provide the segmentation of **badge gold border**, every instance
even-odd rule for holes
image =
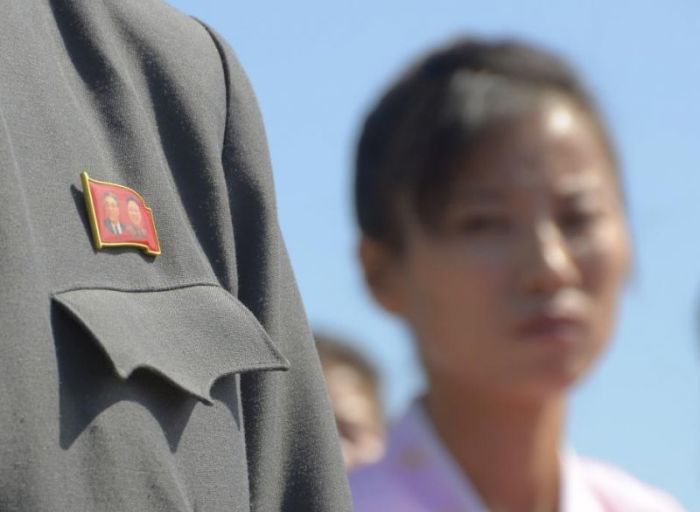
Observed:
[[[93,179],[89,177],[88,173],[84,171],[80,175],[83,188],[84,197],[89,219],[94,242],[97,250],[107,247],[135,247],[144,250],[148,255],[157,256],[161,254],[160,243],[153,215],[152,209],[146,206],[146,201],[139,193],[132,189],[123,185]],[[158,251],[153,251],[148,245],[135,242],[105,242],[101,239],[98,222],[91,190],[89,186],[90,182],[121,188],[127,190],[139,197],[144,208],[149,211],[149,215]]]

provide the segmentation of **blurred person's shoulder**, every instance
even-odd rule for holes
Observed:
[[[575,465],[578,476],[587,491],[606,511],[615,512],[624,512],[633,510],[639,512],[684,512],[684,507],[668,493],[643,482],[621,469],[603,461],[575,455],[570,455],[570,464]]]
[[[394,510],[414,511],[410,504],[412,500],[406,492],[405,486],[398,475],[392,469],[392,463],[385,458],[377,463],[354,470],[349,475],[349,482],[355,512],[382,512]]]
[[[384,456],[376,463],[359,468],[349,473],[349,481],[354,503],[354,509],[358,512],[365,512],[393,510],[400,504],[406,511],[409,498],[403,476],[405,464],[405,452],[411,448],[411,425],[410,414],[409,413],[393,424],[389,430]]]
[[[471,484],[461,473],[438,439],[427,418],[420,402],[416,401],[402,417],[392,425],[389,432],[385,455],[379,462],[359,469],[350,473],[349,480],[356,512],[383,512],[390,511],[413,512],[430,512],[434,510],[461,510],[479,512],[486,510]]]

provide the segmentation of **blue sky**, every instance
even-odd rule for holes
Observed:
[[[350,174],[352,154],[359,122],[379,92],[417,53],[458,34],[523,37],[544,44],[568,57],[586,77],[607,118],[622,157],[636,252],[635,272],[627,292],[613,346],[594,374],[579,387],[571,404],[569,439],[579,452],[609,460],[649,482],[673,492],[689,510],[700,510],[700,211],[700,57],[700,3],[694,0],[643,1],[445,0],[389,0],[254,2],[171,0],[172,5],[207,22],[230,42],[247,70],[257,93],[267,129],[275,173],[281,223],[312,326],[352,338],[369,353],[386,375],[386,401],[392,415],[398,413],[420,388],[421,378],[404,328],[377,309],[366,294],[354,256],[355,232],[351,205]]]

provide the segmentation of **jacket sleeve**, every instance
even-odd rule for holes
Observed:
[[[227,87],[227,116],[223,160],[233,221],[238,275],[238,298],[253,312],[291,365],[287,372],[254,372],[240,376],[252,506],[252,511],[318,511],[339,512],[351,509],[348,487],[339,449],[336,430],[317,355],[278,225],[269,154],[260,114],[252,89],[234,54],[221,37],[207,27],[221,55]]]

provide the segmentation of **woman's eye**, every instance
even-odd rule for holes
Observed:
[[[595,211],[573,210],[572,211],[564,212],[560,217],[559,222],[564,231],[573,232],[583,231],[593,225],[598,220],[599,214]]]
[[[468,233],[472,233],[476,234],[483,233],[493,233],[506,231],[510,225],[508,220],[505,216],[497,215],[485,215],[471,215],[461,220],[460,225],[461,231]]]

